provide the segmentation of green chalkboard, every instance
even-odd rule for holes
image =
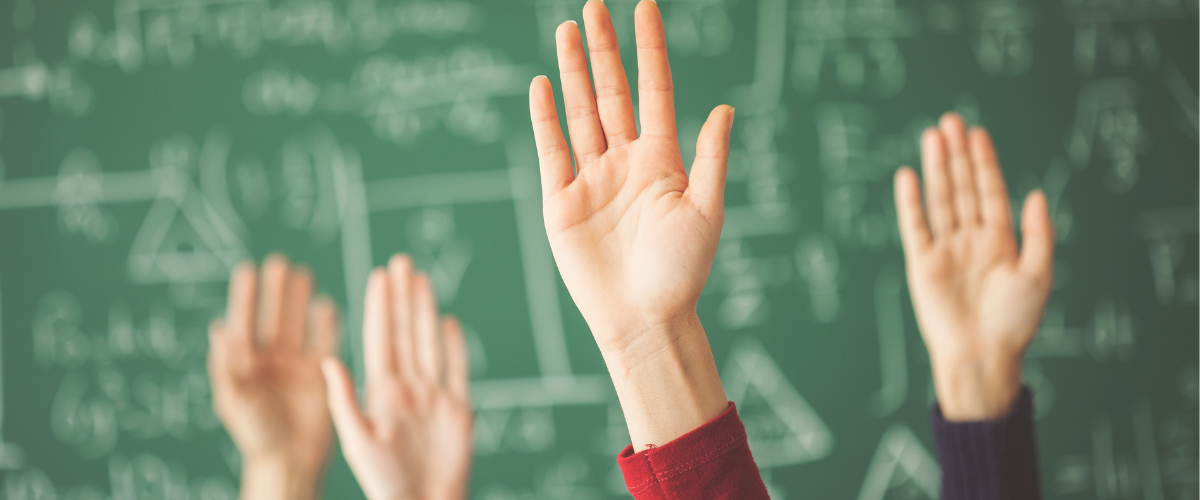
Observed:
[[[234,499],[240,458],[211,411],[205,367],[207,321],[221,312],[230,265],[279,250],[308,265],[345,313],[344,359],[359,370],[359,323],[366,274],[394,252],[409,252],[433,278],[445,309],[462,317],[468,331],[477,422],[472,500],[615,499],[626,495],[613,456],[628,440],[611,384],[585,324],[560,281],[545,238],[526,94],[531,77],[547,73],[557,85],[552,32],[559,22],[580,17],[580,0],[0,0],[0,473],[6,500]],[[675,79],[685,164],[706,113],[721,102],[736,106],[725,226],[717,259],[700,307],[727,392],[738,405],[774,499],[935,498],[938,472],[926,420],[932,393],[927,358],[911,313],[891,196],[891,174],[898,165],[918,163],[917,136],[946,109],[992,129],[1014,199],[1039,186],[1046,191],[1059,233],[1055,290],[1024,375],[1035,394],[1045,491],[1051,499],[1197,499],[1198,274],[1197,1],[1183,0],[661,0]],[[334,456],[325,488],[329,498],[362,497],[342,458]],[[633,0],[608,0],[621,41],[632,41]]]

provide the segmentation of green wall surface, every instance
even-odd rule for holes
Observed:
[[[629,440],[611,384],[588,330],[560,280],[545,237],[526,95],[530,78],[547,73],[558,88],[552,33],[559,22],[582,17],[580,0],[0,0],[0,497],[9,500],[216,500],[236,498],[240,457],[212,412],[205,364],[207,323],[222,312],[230,266],[280,250],[315,270],[320,291],[336,299],[345,319],[342,356],[361,374],[360,321],[366,275],[394,252],[409,252],[432,276],[445,309],[461,317],[468,332],[477,420],[471,500],[602,499],[627,497],[614,457]],[[1044,491],[1049,499],[1168,500],[1198,498],[1198,249],[1197,1],[1182,0],[661,0],[675,81],[682,153],[689,165],[701,122],[718,103],[736,106],[724,232],[700,309],[729,397],[737,403],[773,499],[936,499],[938,475],[927,419],[933,397],[927,357],[912,315],[893,207],[891,175],[902,164],[919,165],[918,136],[942,111],[955,110],[993,132],[1016,207],[1031,188],[1045,189],[1058,230],[1055,290],[1023,374],[1035,397]],[[631,0],[609,0],[630,78],[635,79]],[[324,489],[328,498],[361,498],[361,491],[336,450]]]

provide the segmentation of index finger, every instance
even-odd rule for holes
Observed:
[[[570,184],[574,179],[574,171],[569,149],[561,129],[549,80],[544,76],[538,76],[530,84],[530,110],[535,142],[539,159],[543,196],[547,197],[555,194]]]
[[[643,0],[637,7],[635,13],[635,32],[638,58],[639,105],[643,136],[647,135],[677,140],[673,94],[673,86],[666,45],[666,41],[660,12],[655,1]]]

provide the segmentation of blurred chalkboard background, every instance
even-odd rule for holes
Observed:
[[[613,455],[629,440],[612,388],[589,332],[560,281],[545,238],[526,94],[531,77],[547,73],[558,86],[552,34],[558,22],[580,18],[580,0],[0,0],[0,475],[6,500],[234,499],[240,458],[212,413],[204,364],[207,322],[222,311],[228,270],[236,261],[281,251],[314,268],[321,291],[337,299],[345,316],[344,358],[360,369],[359,320],[366,274],[395,251],[409,252],[434,278],[440,299],[469,329],[477,419],[472,500],[616,499],[626,495]],[[1045,490],[1049,499],[1197,499],[1198,308],[1197,1],[1182,0],[662,0],[676,86],[683,154],[688,164],[706,112],[721,102],[736,106],[725,232],[700,308],[728,393],[738,405],[774,499],[935,499],[938,471],[925,418],[932,398],[927,356],[911,315],[892,203],[891,173],[901,164],[918,164],[917,136],[945,110],[992,129],[1014,200],[1038,186],[1047,192],[1059,233],[1055,293],[1024,373],[1035,394]],[[628,66],[633,68],[632,0],[609,0]],[[362,496],[336,450],[325,489],[330,499]]]

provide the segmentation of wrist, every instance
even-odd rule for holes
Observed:
[[[429,496],[429,500],[463,500],[466,496],[465,486],[466,480],[464,479],[462,485],[453,487],[445,491],[435,493]]]
[[[1021,375],[1022,363],[1021,356],[996,355],[979,357],[931,357],[934,385],[943,416],[947,421],[956,422],[992,420],[1000,418],[1009,413],[1021,390]]]
[[[616,389],[635,450],[640,451],[651,445],[663,445],[704,424],[724,411],[728,404],[703,327],[694,312],[682,317],[633,332],[620,332],[619,338],[630,339],[621,345],[601,350]]]
[[[283,500],[304,500],[316,498],[316,493],[320,486],[323,464],[305,464],[286,456],[256,456],[252,457],[244,457],[241,481],[242,498],[246,499],[273,498]]]
[[[367,500],[373,500],[377,499],[384,500],[462,500],[466,498],[465,483],[461,487],[457,487],[442,491],[430,492],[378,493],[373,493],[364,490]]]
[[[646,318],[633,314],[618,314],[611,318],[606,317],[598,319],[584,318],[597,341],[597,345],[602,355],[607,359],[617,359],[630,364],[638,364],[645,361],[650,353],[663,349],[693,336],[696,329],[703,330],[695,309],[678,315]]]

